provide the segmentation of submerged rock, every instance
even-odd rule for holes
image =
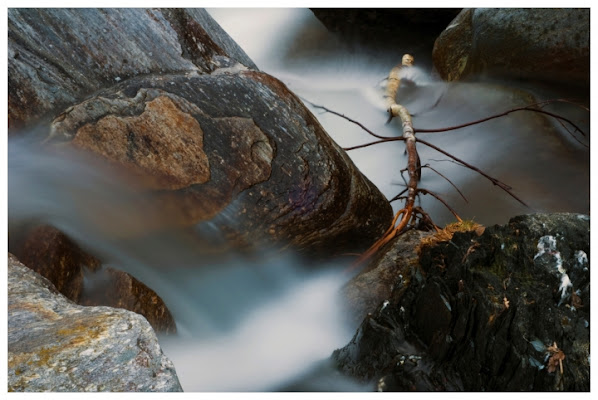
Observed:
[[[85,268],[91,271],[98,269],[101,265],[101,261],[87,253],[68,237],[57,229],[48,225],[40,225],[32,228],[23,233],[23,237],[17,240],[11,237],[10,249],[25,265],[46,278],[55,286],[58,291],[71,300],[75,302],[79,301],[83,287],[83,269]]]
[[[145,319],[139,315],[128,311],[106,307],[89,307],[77,306],[57,292],[50,282],[23,265],[9,253],[8,260],[8,391],[182,391],[172,363],[162,352],[154,332]]]
[[[125,272],[108,267],[90,274],[88,278],[90,282],[84,289],[79,304],[87,306],[105,306],[125,309],[140,314],[146,318],[154,330],[158,333],[172,334],[177,332],[175,321],[162,299],[157,293],[132,276]]]
[[[434,65],[442,78],[449,81],[458,80],[481,74],[487,74],[525,79],[545,79],[556,82],[583,86],[588,84],[590,75],[589,19],[590,13],[589,9],[569,9],[565,8],[551,9],[512,9],[480,8],[463,10],[440,35],[435,43],[433,53]]]
[[[110,268],[102,268],[103,264],[101,260],[85,251],[66,235],[54,227],[47,225],[40,225],[27,230],[22,238],[12,238],[8,249],[30,268],[49,280],[59,292],[77,304],[89,306],[105,306],[122,308],[143,315],[158,333],[176,333],[175,321],[161,298],[151,289],[127,273]]]
[[[455,233],[449,241],[432,241],[421,246],[419,267],[414,268],[408,287],[380,305],[376,311],[365,318],[352,341],[345,347],[334,352],[333,357],[342,372],[371,383],[373,389],[384,391],[426,390],[505,391],[589,391],[589,355],[590,294],[589,289],[589,217],[581,214],[537,214],[515,217],[505,226],[488,227],[480,237],[475,232]]]

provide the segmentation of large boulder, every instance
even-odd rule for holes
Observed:
[[[78,102],[98,90],[130,77],[155,73],[162,74],[183,71],[196,71],[207,74],[219,67],[218,63],[233,60],[251,68],[256,68],[253,62],[203,9],[143,9],[139,8],[121,9],[12,8],[8,11],[9,133],[55,117],[58,111]]]
[[[364,250],[390,225],[392,210],[386,199],[357,169],[343,150],[334,143],[302,102],[279,81],[255,70],[255,66],[203,10],[88,10],[56,9],[28,10],[15,9],[9,12],[9,114],[12,130],[41,123],[38,133],[47,146],[82,151],[88,163],[98,161],[113,168],[134,187],[153,196],[149,210],[137,201],[131,211],[124,212],[114,236],[139,234],[154,230],[194,226],[201,221],[211,230],[214,226],[231,243],[242,246],[282,244],[291,246],[303,253],[333,255]],[[96,222],[97,226],[105,225],[110,217],[101,215]],[[50,133],[46,136],[45,123],[51,121]],[[166,215],[161,219],[147,216]]]
[[[50,282],[22,264],[9,253],[8,260],[8,391],[114,391],[182,391],[172,362],[162,353],[153,329],[142,316],[128,311],[106,307],[85,307],[76,305],[57,292]]]
[[[229,241],[242,246],[277,243],[287,244],[302,252],[334,254],[362,250],[385,230],[391,219],[391,209],[385,198],[359,171],[344,152],[330,139],[316,119],[284,84],[266,74],[245,69],[231,70],[227,69],[207,75],[177,74],[132,78],[70,108],[54,120],[49,138],[64,147],[65,143],[78,150],[100,157],[119,170],[121,176],[129,175],[139,188],[148,192],[169,216],[168,223],[174,226],[188,226],[204,221],[217,226]]]
[[[340,370],[383,391],[424,390],[507,391],[588,391],[590,387],[589,330],[590,319],[589,218],[586,214],[528,214],[513,218],[508,225],[488,227],[479,237],[479,231],[455,233],[447,239],[436,234],[422,241],[418,265],[413,268],[406,288],[400,284],[387,299],[364,319],[352,341],[332,355]]]
[[[478,9],[464,9],[439,36],[435,43],[433,53],[434,65],[442,78],[450,81],[461,80],[478,75],[505,76],[523,79],[541,79],[582,86],[589,84],[590,72],[589,21],[590,13],[589,9],[569,9],[565,8],[543,9],[482,8]]]

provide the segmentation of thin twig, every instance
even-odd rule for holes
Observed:
[[[396,141],[405,141],[405,137],[395,137],[397,138],[392,138],[366,143],[361,145],[357,145],[352,147],[343,148],[343,150],[348,151],[368,147],[377,144]]]
[[[544,102],[538,103],[531,105],[511,109],[499,114],[497,114],[484,118],[466,123],[454,126],[442,128],[432,129],[426,129],[414,128],[414,133],[431,133],[444,132],[452,130],[455,130],[482,123],[490,120],[502,117],[514,112],[521,111],[532,111],[542,113],[551,116],[555,118],[566,122],[570,124],[578,131],[584,136],[586,136],[584,132],[574,123],[568,119],[558,115],[538,108],[532,107],[537,104],[547,104],[548,100]]]
[[[424,168],[428,168],[435,172],[450,183],[461,196],[466,203],[468,203],[468,201],[466,198],[457,186],[449,179],[441,173],[432,167],[428,164],[425,165],[421,167]]]
[[[381,139],[395,139],[395,137],[382,136],[375,133],[369,129],[359,122],[348,117],[340,113],[327,108],[326,106],[317,105],[310,101],[304,98],[300,98],[304,101],[308,103],[314,107],[314,108],[318,108],[330,113],[338,116],[345,119],[350,122],[355,124],[362,128],[366,132],[375,137]]]
[[[416,141],[425,145],[453,159],[464,166],[478,173],[486,178],[491,181],[494,185],[498,186],[523,205],[529,207],[527,204],[513,193],[511,191],[512,188],[499,180],[490,176],[478,168],[458,158],[436,146],[428,142],[418,138],[416,138]]]
[[[438,195],[426,189],[420,188],[418,188],[418,192],[425,194],[430,194],[446,206],[452,214],[456,217],[459,222],[463,221],[462,220],[453,208],[447,203]]]
[[[400,199],[403,194],[408,191],[408,188],[406,188],[398,194],[389,201],[390,202],[396,201],[396,200]]]

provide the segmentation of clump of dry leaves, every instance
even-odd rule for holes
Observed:
[[[558,365],[561,375],[563,374],[563,360],[565,359],[565,355],[563,351],[559,349],[556,342],[553,342],[553,345],[546,348],[551,355],[548,361],[548,367],[547,369],[549,373],[555,372]]]

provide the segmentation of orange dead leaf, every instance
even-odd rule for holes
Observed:
[[[572,292],[571,297],[571,305],[577,309],[583,307],[583,304],[580,297],[574,292]]]
[[[547,369],[549,373],[555,372],[558,365],[561,375],[563,374],[563,361],[566,357],[563,351],[559,349],[556,342],[553,342],[553,345],[548,347],[547,350],[552,354],[548,361],[548,367]]]

